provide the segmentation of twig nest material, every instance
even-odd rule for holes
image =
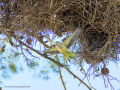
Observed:
[[[86,59],[86,63],[89,64],[91,64],[91,61],[88,59]]]
[[[101,72],[103,76],[104,75],[108,75],[109,71],[108,68],[102,68]]]
[[[29,37],[26,41],[28,45],[29,44],[30,45],[32,41],[31,37],[30,39]]]
[[[7,7],[1,6],[1,11],[4,12],[2,18],[1,26],[6,26],[5,28],[15,32],[16,31],[21,31],[25,33],[29,37],[29,36],[37,38],[36,37],[36,35],[44,35],[47,37],[49,37],[50,32],[44,31],[44,29],[48,30],[52,29],[52,33],[53,32],[60,37],[63,33],[63,30],[68,33],[73,32],[79,26],[81,26],[81,30],[79,39],[78,40],[78,47],[79,45],[78,51],[81,51],[79,56],[81,56],[81,60],[85,60],[88,64],[92,64],[94,66],[93,67],[99,64],[105,60],[109,58],[113,58],[117,60],[118,59],[114,57],[114,53],[118,54],[119,53],[120,53],[119,49],[120,47],[119,45],[120,41],[119,36],[120,38],[120,12],[119,14],[120,8],[120,1],[118,0],[99,0],[97,3],[96,0],[52,0],[52,4],[47,0],[37,0],[30,0],[30,3],[26,0],[18,0],[18,2],[14,2],[11,4],[5,0],[2,1],[7,5]],[[45,48],[47,45],[45,44],[47,41],[43,42],[41,37],[37,37],[39,42],[40,42],[44,43]],[[29,38],[25,41],[30,45],[32,41],[31,38]],[[110,52],[115,52],[113,53]]]
[[[24,36],[22,35],[20,35],[20,39],[24,39]]]

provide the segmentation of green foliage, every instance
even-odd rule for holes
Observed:
[[[1,66],[0,69],[3,70],[7,68],[5,66]]]
[[[39,71],[44,74],[47,74],[48,72],[48,70],[44,71],[44,70]]]
[[[53,72],[58,73],[59,71],[58,72],[58,68],[57,64],[54,63],[50,61],[48,62],[49,64],[49,68],[51,68]]]
[[[1,52],[5,52],[5,49],[3,48],[2,47]]]
[[[51,78],[47,76],[46,76],[45,77],[44,75],[43,80],[47,80]]]
[[[35,69],[36,66],[39,66],[39,63],[37,62],[33,62],[33,61],[28,64],[28,65],[30,69]]]
[[[49,74],[48,76],[49,72],[46,68],[44,68],[40,70],[39,76],[43,78],[43,80],[47,80],[50,79]]]
[[[17,52],[15,52],[13,56],[16,57],[19,55],[21,55]]]
[[[0,81],[0,84],[2,84],[2,81]]]
[[[20,71],[23,71],[25,69],[21,68],[20,67]]]
[[[13,62],[9,62],[9,67],[11,72],[16,73],[17,71],[16,66]]]

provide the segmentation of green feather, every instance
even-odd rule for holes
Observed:
[[[52,47],[54,48],[51,48],[42,52],[46,53],[45,54],[49,53],[50,54],[56,54],[60,52],[58,51],[57,47]]]
[[[68,48],[70,48],[77,39],[80,33],[81,28],[79,27],[78,27],[75,32],[64,41],[63,44],[64,45]]]
[[[63,60],[65,60],[65,62],[68,62],[68,59],[70,62],[70,59],[75,59],[76,60],[78,54],[74,53],[68,51],[68,47],[69,49],[77,39],[79,36],[81,28],[79,26],[74,33],[70,36],[61,44],[57,43],[58,44],[57,47],[54,47],[49,49],[45,51],[43,51],[46,55],[47,53],[52,54],[57,54],[61,52],[64,56],[63,55]]]

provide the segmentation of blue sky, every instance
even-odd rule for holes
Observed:
[[[49,75],[50,79],[48,80],[43,80],[43,79],[39,77],[35,77],[34,75],[36,71],[39,72],[39,69],[43,67],[42,66],[46,65],[45,62],[46,59],[45,59],[41,57],[39,61],[40,65],[40,67],[37,67],[37,70],[31,70],[27,68],[29,67],[27,67],[25,62],[23,62],[24,60],[22,57],[20,58],[22,62],[21,62],[25,69],[24,71],[16,74],[11,74],[11,78],[3,81],[2,88],[2,90],[64,90],[61,80],[59,77],[60,77],[58,73],[57,74],[54,72],[50,72]],[[64,82],[66,82],[66,86],[67,90],[88,90],[81,82],[80,87],[79,84],[80,82],[67,72],[66,70],[62,69],[62,74]],[[98,90],[111,90],[111,88],[109,84],[108,83],[108,88],[105,88],[105,87],[104,83],[103,78],[102,76],[96,77],[94,79],[93,75],[91,75],[89,80],[92,86]],[[120,70],[119,72],[120,68],[120,64],[116,65],[119,67],[117,68],[115,64],[116,63],[110,62],[108,66],[106,67],[110,70],[109,73],[110,76],[107,77],[113,76],[113,77],[118,79],[119,81],[120,79]],[[73,65],[69,64],[70,66],[70,70],[81,79],[83,79],[84,77],[84,76],[80,71],[79,72],[80,68],[78,70],[78,67]],[[115,80],[110,80],[111,83],[115,89],[116,90],[120,89],[120,82],[119,82]],[[84,64],[84,69],[87,70],[89,66],[90,65]],[[32,47],[36,49],[37,50],[39,48],[39,44],[36,44],[38,45]],[[87,80],[86,79],[85,77],[84,81],[87,85],[89,85]],[[23,89],[23,86],[27,86],[30,88],[24,87]],[[11,87],[16,86],[16,88],[13,88]],[[18,88],[17,86],[21,87],[22,88]],[[10,86],[9,88],[5,86]],[[106,80],[107,82],[107,79]]]
[[[43,78],[35,77],[33,76],[34,72],[35,71],[30,71],[27,67],[25,71],[18,74],[15,74],[15,75],[10,78],[12,79],[5,80],[3,81],[4,85],[2,85],[2,90],[64,90],[64,88],[63,88],[61,80],[59,78],[59,74],[51,73],[50,72],[50,77],[51,79],[46,81],[46,80],[41,79]],[[78,80],[73,78],[73,76],[69,74],[66,70],[62,70],[62,72],[63,78],[66,83],[65,85],[66,85],[67,90],[88,90],[82,83],[79,87],[78,84],[79,86],[79,82]],[[111,90],[110,86],[107,86],[110,88],[105,88],[104,84],[103,79],[102,77],[96,77],[94,80],[92,76],[91,75],[90,81],[91,85],[98,90]],[[120,68],[116,68],[116,66],[112,63],[110,63],[108,67],[106,67],[110,69],[110,73],[109,74],[114,77],[118,79],[119,81],[120,79],[120,71],[119,73]],[[82,79],[85,76],[78,70],[72,65],[71,66],[71,71],[72,71],[78,76]],[[110,80],[110,81],[112,84],[114,88],[115,86],[115,90],[120,89],[120,82],[118,82],[115,80]],[[30,86],[30,88],[7,88],[4,86]],[[88,84],[87,80],[85,79],[84,81]],[[120,67],[120,64],[117,66]]]

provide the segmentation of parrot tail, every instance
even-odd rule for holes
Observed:
[[[77,53],[69,52],[68,50],[68,52],[64,54],[63,59],[64,61],[65,59],[65,64],[67,62],[68,64],[68,60],[71,64],[71,59],[72,59],[76,60],[78,55]]]

